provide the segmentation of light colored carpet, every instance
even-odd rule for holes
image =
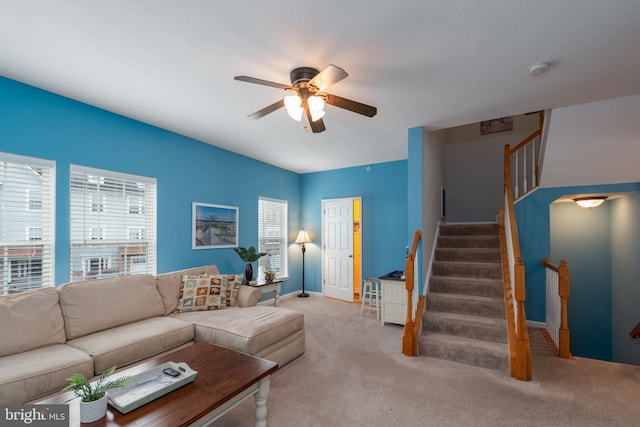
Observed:
[[[292,297],[281,300],[281,306],[299,311],[305,314],[306,353],[272,375],[267,418],[269,427],[382,426],[635,426],[640,425],[640,367],[610,363],[580,358],[573,361],[558,359],[542,347],[533,352],[533,382],[517,381],[500,372],[426,357],[409,358],[401,354],[401,327],[397,325],[381,326],[372,312],[360,318],[360,305],[313,296],[306,299]],[[254,426],[254,402],[251,398],[214,423],[214,427]]]

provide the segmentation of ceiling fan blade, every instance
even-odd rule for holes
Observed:
[[[330,86],[340,81],[349,75],[341,68],[331,64],[326,67],[313,78],[309,81],[309,85],[316,87],[320,92],[326,89]]]
[[[247,117],[254,120],[258,119],[279,109],[280,108],[284,107],[284,99],[282,99],[262,109],[255,112]]]
[[[312,121],[312,116],[307,104],[305,102],[304,107],[309,124],[310,127],[313,133],[318,133],[322,132],[326,130],[323,120],[321,118],[315,121]]]
[[[370,117],[374,117],[377,113],[377,109],[378,108],[361,103],[348,99],[326,93],[324,93],[325,100],[328,104]]]
[[[266,86],[268,86],[280,89],[290,89],[293,88],[289,85],[282,84],[265,80],[247,76],[235,76],[234,79],[235,80]]]

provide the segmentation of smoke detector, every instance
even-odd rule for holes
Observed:
[[[550,67],[548,63],[541,63],[534,65],[531,67],[529,72],[531,77],[537,77],[541,75],[546,73],[549,69]]]

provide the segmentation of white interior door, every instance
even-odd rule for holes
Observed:
[[[324,266],[323,279],[325,296],[352,302],[354,298],[353,275],[354,268],[353,261],[353,228],[354,224],[353,215],[353,199],[337,199],[323,201],[324,233]]]

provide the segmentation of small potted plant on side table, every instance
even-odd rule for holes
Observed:
[[[257,253],[254,246],[250,246],[249,248],[237,247],[239,248],[234,248],[234,250],[246,264],[245,273],[245,277],[247,284],[253,280],[253,268],[252,263],[256,261],[263,256],[268,255],[268,253]]]
[[[86,423],[95,421],[105,416],[107,411],[107,398],[106,391],[109,389],[123,387],[125,383],[130,377],[125,376],[112,381],[106,381],[109,376],[115,371],[116,366],[105,371],[95,383],[91,384],[85,376],[78,374],[74,374],[66,380],[70,383],[62,390],[63,392],[72,391],[76,396],[81,398],[80,407],[80,419],[81,423]]]

